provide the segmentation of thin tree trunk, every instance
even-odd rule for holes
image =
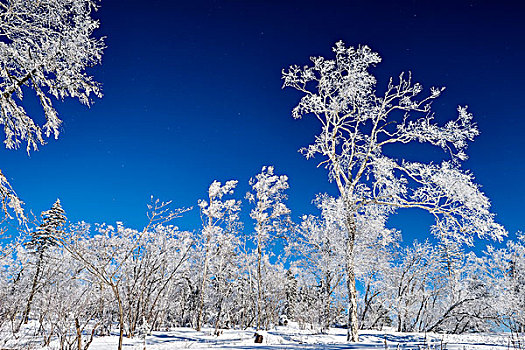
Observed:
[[[369,307],[369,301],[368,297],[370,290],[370,286],[371,285],[367,284],[364,297],[364,306],[363,311],[360,317],[360,327],[364,327],[363,326],[365,322],[366,315]]]
[[[123,309],[122,302],[119,291],[118,290],[118,286],[114,285],[110,286],[112,287],[116,300],[117,299],[119,314],[119,337],[118,350],[122,350],[123,345],[124,327],[124,313]]]
[[[35,274],[33,280],[31,289],[30,294],[28,298],[26,308],[22,317],[22,320],[23,324],[27,324],[28,322],[30,312],[32,303],[34,296],[36,293],[37,286],[38,284],[38,280],[40,276],[41,269],[41,265],[43,260],[43,250],[40,250],[37,262],[37,266]]]
[[[77,350],[82,350],[82,332],[78,318],[75,318],[75,325],[77,336]]]
[[[209,259],[209,250],[210,238],[208,235],[206,242],[205,256],[203,270],[199,300],[199,306],[198,310],[197,319],[196,330],[199,331],[201,330],[201,325],[204,303],[204,293],[207,276],[207,272]]]
[[[219,333],[219,331],[220,319],[222,315],[222,308],[223,298],[221,297],[218,304],[218,310],[215,325],[215,330],[214,334],[217,336],[221,335]]]
[[[94,326],[91,332],[90,337],[86,342],[83,350],[88,350],[88,349],[92,342],[94,338],[97,327],[98,327],[99,323],[97,322]]]
[[[262,300],[261,285],[262,285],[261,280],[262,279],[261,272],[261,260],[262,250],[260,244],[260,238],[259,236],[257,250],[258,253],[257,268],[257,319],[256,330],[260,330],[261,324],[261,304]]]
[[[324,299],[323,322],[322,322],[324,330],[328,333],[329,331],[330,326],[331,322],[330,316],[331,296],[330,276],[327,274],[325,277],[325,285],[323,286]]]

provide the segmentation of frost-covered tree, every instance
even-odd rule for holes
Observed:
[[[240,201],[233,199],[223,200],[224,195],[232,195],[238,181],[234,180],[229,180],[223,186],[219,181],[214,181],[210,186],[208,192],[208,200],[200,200],[198,204],[201,212],[201,218],[203,223],[202,236],[203,240],[202,245],[202,250],[203,258],[199,305],[197,316],[196,329],[200,331],[204,304],[204,298],[208,281],[209,265],[211,259],[217,257],[220,267],[225,261],[224,253],[231,253],[232,247],[224,247],[233,240],[231,229],[236,227],[239,219],[238,214],[240,210]],[[216,275],[214,281],[219,283]],[[220,285],[215,287],[220,289]]]
[[[51,209],[42,212],[41,215],[43,222],[31,235],[30,241],[26,243],[26,247],[35,255],[35,270],[32,284],[28,298],[25,311],[22,317],[23,323],[27,323],[31,309],[31,305],[39,283],[41,271],[45,262],[45,252],[51,247],[57,245],[62,233],[62,227],[67,220],[65,212],[61,206],[59,198],[57,199]]]
[[[499,283],[498,281],[494,281],[486,274],[483,264],[482,259],[478,258],[474,252],[467,252],[457,244],[451,243],[441,243],[436,249],[439,255],[440,265],[439,275],[434,279],[430,305],[427,309],[423,323],[426,331],[435,331],[451,333],[478,332],[490,330],[493,326],[493,322],[495,318],[492,293],[493,287],[492,283]]]
[[[125,281],[129,277],[127,272],[135,266],[133,258],[141,255],[144,244],[144,240],[148,238],[150,231],[155,231],[161,234],[166,234],[164,224],[176,218],[189,209],[176,209],[172,210],[168,207],[171,203],[152,199],[152,203],[148,207],[149,211],[148,216],[150,222],[140,231],[125,227],[122,223],[118,222],[116,227],[109,225],[98,225],[93,236],[90,225],[81,223],[72,228],[67,236],[63,237],[60,242],[62,247],[75,259],[79,261],[93,279],[111,291],[116,302],[119,328],[119,341],[118,350],[122,349],[126,315],[125,304]],[[162,270],[162,276],[161,287],[178,269],[179,261],[171,261],[175,264]],[[158,305],[150,298],[147,302],[146,310],[156,311],[152,308]],[[151,298],[158,298],[163,294],[164,290],[160,289],[160,296],[157,291]],[[172,231],[177,229],[168,225],[167,231]],[[146,283],[144,288],[149,288],[152,283]],[[189,244],[183,244],[182,246],[187,248]],[[184,253],[180,259],[184,260]]]
[[[129,229],[118,223],[116,228],[110,225],[101,225],[96,227],[95,234],[91,233],[91,226],[83,222],[72,227],[68,235],[63,242],[63,247],[71,254],[73,258],[79,261],[89,274],[91,279],[98,282],[113,293],[113,301],[116,305],[116,314],[118,315],[119,331],[119,349],[121,349],[124,330],[124,308],[123,297],[124,293],[122,283],[125,276],[126,265],[130,263],[132,255],[140,240],[140,234],[137,230]]]
[[[242,328],[253,327],[254,323],[257,319],[257,299],[258,295],[257,288],[257,254],[252,249],[249,235],[242,235],[240,240],[237,269],[237,277],[233,284],[233,288],[236,300],[234,313],[232,322],[233,321]]]
[[[290,211],[284,202],[287,198],[284,191],[289,188],[287,175],[275,175],[273,166],[265,166],[260,173],[250,180],[250,185],[253,191],[246,193],[246,198],[256,206],[250,211],[250,216],[255,222],[255,241],[257,248],[257,329],[261,328],[261,312],[263,308],[263,274],[262,270],[263,262],[263,254],[270,240],[282,234],[285,229]]]
[[[339,300],[346,277],[346,268],[345,261],[346,253],[345,246],[341,244],[341,237],[345,237],[345,221],[346,213],[344,204],[340,198],[334,198],[324,194],[316,197],[315,203],[321,211],[320,218],[312,215],[303,217],[303,221],[289,241],[289,248],[295,260],[295,264],[301,274],[310,274],[320,289],[319,296],[322,307],[319,311],[321,322],[321,328],[327,330],[337,313],[331,312],[331,305],[335,304],[334,296]],[[357,230],[362,233],[356,240],[356,252],[354,258],[356,277],[364,283],[366,289],[365,296],[365,305],[360,316],[365,317],[370,310],[375,293],[370,290],[373,282],[369,278],[375,271],[388,262],[389,253],[388,248],[397,239],[397,231],[385,228],[385,222],[387,218],[385,207],[368,205],[356,214]]]
[[[318,286],[319,292],[319,306],[316,311],[319,316],[319,320],[315,320],[316,325],[319,325],[323,331],[327,331],[331,325],[333,317],[333,312],[331,311],[334,295],[341,286],[344,280],[344,255],[343,248],[340,243],[340,239],[342,231],[336,218],[331,217],[328,210],[324,210],[319,218],[312,215],[304,216],[302,222],[299,227],[295,232],[294,237],[289,242],[288,248],[296,260],[292,263],[297,269],[304,279],[310,279],[312,285]],[[322,207],[324,203],[320,202],[318,206]]]
[[[389,308],[391,310],[396,322],[398,332],[405,332],[419,330],[418,326],[428,309],[428,305],[431,299],[432,292],[435,292],[433,283],[439,274],[439,256],[434,246],[427,242],[423,243],[414,242],[413,245],[402,250],[397,260],[384,276],[384,284],[387,288],[385,298],[390,301]]]
[[[135,336],[140,329],[144,330],[145,325],[152,328],[148,332],[163,324],[162,316],[166,311],[167,306],[164,300],[171,291],[175,282],[180,280],[187,267],[193,242],[193,236],[188,232],[181,231],[174,225],[156,225],[138,237],[139,241],[128,263],[123,266],[123,278],[121,284],[123,292],[122,299],[125,318],[130,337]]]
[[[41,213],[42,223],[33,233],[32,231],[30,240],[25,244],[29,249],[36,253],[42,253],[51,246],[55,246],[60,239],[62,234],[62,228],[67,220],[64,209],[62,207],[59,199],[58,198],[50,209]]]
[[[81,103],[90,105],[92,96],[101,97],[100,85],[86,72],[86,68],[101,63],[102,52],[105,46],[102,38],[97,38],[92,34],[99,26],[99,22],[91,17],[96,8],[96,0],[46,0],[38,1],[16,0],[0,0],[0,122],[3,126],[5,136],[4,145],[10,149],[16,149],[25,141],[27,151],[36,150],[38,146],[44,144],[44,137],[59,136],[61,121],[53,105],[54,100],[62,100],[67,97],[78,98]],[[12,209],[19,217],[23,217],[21,203],[4,176],[0,174],[0,193],[6,214],[8,208]],[[36,123],[37,116],[29,116],[24,106],[24,96],[33,93],[41,104],[46,122],[41,126]]]
[[[525,235],[519,232],[516,240],[509,240],[504,248],[497,249],[489,246],[484,258],[484,264],[487,275],[486,281],[492,288],[493,306],[498,315],[498,320],[500,324],[514,332],[525,333]]]
[[[215,334],[219,336],[220,328],[227,327],[231,322],[235,312],[239,309],[240,305],[237,304],[237,297],[235,281],[242,276],[240,272],[239,238],[236,229],[232,231],[226,230],[221,234],[219,242],[215,247],[210,264],[209,276],[212,276],[210,285],[212,293],[209,293],[209,305],[210,315],[209,319],[215,326]]]
[[[376,232],[371,231],[366,235],[361,235],[361,239],[356,242],[356,255],[354,260],[356,268],[356,277],[362,285],[363,291],[358,300],[358,307],[359,325],[361,329],[382,329],[382,327],[391,325],[391,321],[389,315],[389,309],[385,307],[383,300],[385,290],[383,281],[387,275],[392,260],[398,247],[397,242],[398,236],[398,232],[394,230],[383,229]],[[361,220],[361,223],[367,228],[372,228],[366,220]]]
[[[422,96],[423,86],[412,81],[411,74],[401,74],[396,82],[391,78],[384,94],[376,92],[376,79],[368,70],[381,61],[380,56],[367,46],[347,47],[340,41],[334,46],[335,59],[311,57],[313,65],[301,67],[295,65],[282,72],[283,87],[291,87],[305,94],[292,112],[293,118],[300,118],[311,113],[321,122],[321,130],[312,144],[301,150],[308,159],[318,155],[322,158],[319,165],[325,165],[329,172],[329,180],[335,182],[345,209],[345,226],[346,234],[343,240],[346,252],[345,262],[346,266],[348,297],[348,340],[358,341],[357,296],[355,284],[354,254],[357,237],[362,234],[358,229],[357,218],[359,211],[370,205],[386,207],[392,212],[400,208],[417,208],[433,215],[436,221],[431,230],[440,239],[471,243],[474,236],[500,239],[506,234],[503,227],[494,222],[494,215],[489,211],[490,201],[480,190],[471,173],[461,169],[460,163],[467,158],[465,151],[469,141],[480,133],[466,107],[458,107],[458,118],[441,125],[434,121],[431,106],[433,100],[439,97],[444,89],[432,87],[429,94]],[[426,143],[441,148],[451,158],[440,163],[409,161],[389,155],[388,146],[419,143]]]
[[[51,341],[57,339],[60,345],[60,349],[88,349],[101,322],[96,316],[98,310],[95,306],[98,298],[97,289],[93,287],[80,263],[74,259],[65,251],[59,247],[52,247],[47,254],[49,262],[45,267],[42,277],[46,282],[40,289],[34,301],[34,314],[35,323],[27,326],[30,330],[32,326],[36,333],[42,337],[42,347],[48,347]],[[26,327],[22,332],[28,332]]]
[[[261,308],[262,312],[261,317],[261,325],[266,329],[278,323],[280,315],[284,314],[286,289],[286,272],[281,261],[271,262],[269,254],[264,254],[262,261],[262,301]]]
[[[509,328],[517,332],[525,332],[525,246],[525,236],[521,232],[517,240],[508,242],[506,252],[506,257],[507,267],[507,272],[501,282],[505,285],[506,294],[507,309],[505,313]]]
[[[33,258],[20,243],[14,240],[11,242],[0,245],[0,273],[0,329],[11,329],[14,333],[20,324],[17,317],[25,308],[27,301],[27,291],[30,287],[30,276],[24,273],[24,269]]]
[[[388,314],[400,332],[433,332],[456,333],[489,331],[493,326],[495,318],[494,307],[494,288],[500,283],[485,272],[482,260],[472,252],[467,252],[453,244],[447,244],[445,248],[443,244],[433,245],[427,242],[423,243],[414,242],[411,246],[399,250],[388,266],[382,267],[381,276],[377,283],[381,287],[377,299],[382,308],[388,310]]]

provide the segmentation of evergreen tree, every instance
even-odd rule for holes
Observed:
[[[29,318],[29,314],[31,310],[31,306],[34,296],[37,291],[43,267],[45,263],[45,253],[49,248],[58,244],[57,240],[62,232],[61,228],[65,223],[67,219],[65,215],[65,212],[61,206],[59,198],[56,201],[50,209],[41,213],[42,223],[31,235],[30,241],[26,243],[26,247],[36,256],[35,271],[33,278],[31,290],[27,301],[26,308],[22,317],[22,322],[27,323]]]
[[[31,235],[30,241],[26,243],[26,247],[31,250],[36,254],[43,255],[48,248],[57,244],[57,239],[61,232],[60,227],[63,226],[67,219],[65,215],[65,212],[61,206],[59,198],[56,201],[50,209],[41,213],[41,215],[43,222]]]

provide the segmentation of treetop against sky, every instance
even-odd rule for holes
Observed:
[[[28,156],[23,150],[2,150],[2,170],[28,208],[37,213],[48,208],[59,197],[69,219],[95,222],[120,220],[131,226],[142,226],[147,220],[145,213],[150,194],[173,202],[178,206],[195,206],[213,181],[240,180],[236,192],[240,199],[249,188],[248,181],[265,165],[275,165],[275,172],[289,176],[288,205],[294,217],[317,211],[311,202],[319,191],[337,194],[334,185],[326,182],[326,169],[316,167],[316,161],[307,161],[296,151],[311,142],[319,127],[313,117],[296,122],[290,115],[301,95],[290,89],[281,90],[281,70],[292,64],[308,64],[310,56],[332,57],[331,48],[339,39],[352,46],[367,44],[383,58],[372,72],[378,79],[377,91],[385,91],[390,76],[396,77],[403,71],[411,71],[413,79],[428,89],[432,86],[446,86],[444,93],[433,105],[436,121],[454,119],[458,105],[468,105],[481,133],[468,148],[469,159],[464,166],[472,171],[485,194],[491,199],[498,220],[511,232],[523,228],[520,203],[525,194],[523,158],[523,82],[525,71],[521,68],[524,52],[523,37],[525,30],[520,18],[525,5],[511,1],[450,1],[438,2],[410,1],[288,1],[284,2],[254,1],[247,2],[213,1],[180,2],[131,0],[124,2],[102,0],[95,16],[102,24],[94,35],[107,38],[102,64],[88,70],[102,86],[103,97],[88,108],[71,99],[54,103],[62,122],[59,140],[46,139],[47,144]],[[412,210],[401,213],[391,221],[411,237],[428,233],[431,218],[416,216]],[[427,145],[386,150],[409,160],[441,161],[442,150]],[[190,228],[198,222],[198,209],[179,221],[180,226]],[[26,95],[28,113],[42,119],[41,108]],[[248,216],[250,205],[244,200],[243,213]]]

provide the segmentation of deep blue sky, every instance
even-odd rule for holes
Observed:
[[[52,140],[28,157],[24,150],[13,151],[1,150],[1,167],[28,208],[37,213],[48,208],[59,196],[70,220],[94,222],[112,222],[120,220],[133,227],[141,227],[146,221],[145,213],[150,194],[173,202],[178,206],[191,206],[206,195],[208,185],[214,180],[239,179],[238,194],[241,198],[248,188],[247,181],[265,165],[275,165],[276,172],[290,176],[289,204],[295,218],[314,209],[310,203],[316,193],[336,190],[327,181],[325,169],[316,169],[316,162],[305,160],[296,150],[312,141],[318,126],[313,119],[293,120],[290,114],[300,95],[292,89],[281,90],[281,69],[293,64],[306,64],[311,55],[331,55],[332,44],[341,39],[350,45],[367,44],[380,53],[384,61],[374,71],[378,77],[380,91],[388,78],[408,69],[425,87],[445,85],[448,89],[435,105],[442,118],[455,118],[457,104],[467,104],[475,115],[482,133],[469,148],[470,159],[464,166],[471,169],[491,200],[499,221],[512,233],[525,227],[522,203],[525,197],[523,139],[525,29],[524,25],[525,5],[519,1],[268,1],[234,1],[102,0],[97,16],[102,21],[98,36],[107,36],[107,46],[101,66],[90,71],[102,83],[105,96],[88,109],[72,99],[55,104],[64,122],[60,140]],[[419,233],[424,238],[428,231],[415,215],[405,214],[394,221],[412,237]],[[188,229],[196,220],[196,210],[181,225]]]

